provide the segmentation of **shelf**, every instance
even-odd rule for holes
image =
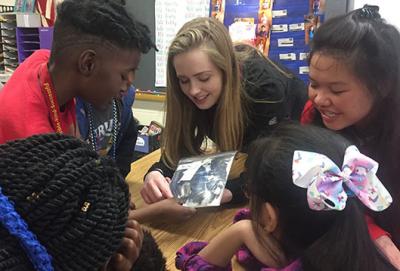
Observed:
[[[15,12],[12,13],[4,13],[0,14],[0,52],[3,51],[3,56],[0,56],[0,70],[4,70],[7,72],[13,72],[18,66],[21,63],[35,51],[42,48],[51,49],[53,28],[47,28],[41,27],[41,22],[39,14]]]
[[[166,97],[166,95],[162,93],[151,93],[139,91],[137,91],[135,97],[136,100],[151,101],[164,102]]]

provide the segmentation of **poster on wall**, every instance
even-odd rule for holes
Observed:
[[[15,3],[15,12],[24,12],[33,13],[35,8],[35,0],[16,0]]]
[[[315,31],[323,21],[325,12],[325,0],[309,0],[309,14],[305,15],[305,44],[309,44],[313,37]]]
[[[155,82],[155,87],[166,87],[166,71],[168,47],[178,31],[185,22],[197,17],[208,17],[209,15],[210,0],[187,0],[183,1],[179,0],[155,0],[155,27],[156,45],[159,51],[156,52],[155,67],[156,67]]]
[[[242,42],[250,44],[259,49],[266,57],[268,54],[270,43],[270,31],[272,23],[272,12],[273,0],[211,0],[210,7],[210,15],[223,22],[228,29],[233,42]]]

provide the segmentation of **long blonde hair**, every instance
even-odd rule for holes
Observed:
[[[240,74],[231,39],[225,26],[215,18],[195,18],[183,25],[169,47],[167,65],[166,121],[163,135],[162,150],[162,158],[165,164],[172,168],[176,167],[178,160],[184,156],[197,155],[202,153],[201,145],[207,135],[212,137],[216,145],[218,151],[238,150],[242,146],[246,113],[245,113],[240,81]],[[223,88],[214,113],[211,117],[213,123],[212,127],[208,127],[208,115],[211,110],[200,110],[185,96],[180,87],[173,61],[175,56],[196,48],[205,52],[214,64],[223,72]]]

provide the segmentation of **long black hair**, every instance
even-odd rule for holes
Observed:
[[[366,118],[366,126],[358,130],[353,127],[348,127],[340,132],[358,146],[362,152],[367,154],[380,163],[380,169],[378,175],[395,200],[391,207],[379,214],[372,214],[379,225],[390,232],[396,245],[400,247],[400,204],[397,200],[400,196],[400,185],[398,178],[400,171],[400,127],[399,123],[400,115],[400,33],[393,25],[386,23],[379,14],[377,6],[366,6],[362,8],[341,16],[333,18],[324,23],[316,32],[311,45],[310,59],[317,53],[336,57],[348,65],[355,75],[367,88],[373,98],[373,108]],[[317,118],[315,123],[321,123]]]
[[[247,163],[248,185],[248,190],[255,231],[262,235],[257,222],[261,220],[261,211],[266,201],[278,210],[278,220],[279,238],[275,239],[277,245],[284,254],[284,260],[275,252],[273,247],[267,247],[279,262],[283,265],[285,261],[300,259],[304,270],[323,271],[338,270],[351,271],[395,270],[380,254],[370,238],[362,209],[356,198],[349,198],[344,211],[316,211],[309,208],[307,200],[307,190],[294,185],[292,179],[292,164],[294,151],[298,150],[316,152],[327,156],[338,165],[342,164],[345,151],[349,144],[347,140],[331,131],[317,127],[286,124],[277,128],[270,137],[260,139],[254,142],[250,149]]]

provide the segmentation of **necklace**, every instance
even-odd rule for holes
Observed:
[[[60,108],[57,99],[55,90],[52,82],[50,76],[48,69],[47,64],[42,64],[38,74],[38,78],[41,90],[44,96],[45,100],[50,112],[50,117],[51,121],[56,133],[63,134],[63,131],[60,116]]]
[[[112,157],[115,161],[116,153],[116,141],[119,128],[118,116],[118,112],[117,103],[115,99],[113,99],[112,104],[113,123],[112,136]],[[91,104],[88,104],[88,113],[87,111],[89,122],[89,134],[91,145],[93,150],[97,152],[96,143],[96,138],[94,126],[93,121],[94,123],[93,114],[93,108]]]

